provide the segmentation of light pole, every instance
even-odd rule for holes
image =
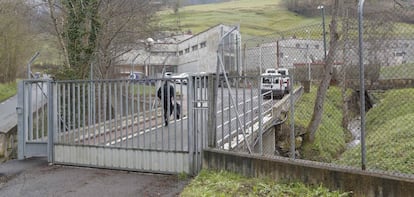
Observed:
[[[259,50],[259,74],[262,74],[262,46],[260,43]]]
[[[131,64],[131,75],[133,75],[135,71],[134,67],[134,63],[135,61],[138,57],[138,56],[142,55],[139,53],[132,59]],[[135,75],[134,78],[135,80]]]
[[[309,57],[309,49],[310,35],[310,31],[308,30],[305,31],[308,33],[308,37],[306,47],[306,62],[308,65],[308,80],[311,81],[311,71]]]
[[[327,54],[326,47],[326,36],[325,21],[325,10],[324,5],[320,5],[316,8],[321,10],[322,20],[323,32],[323,36],[324,52],[324,61],[325,63]]]
[[[148,76],[150,75],[151,65],[151,59],[152,47],[154,43],[154,40],[152,38],[148,38],[146,39],[147,51],[149,52],[148,61],[148,65],[145,67],[147,67],[146,70],[146,75]]]

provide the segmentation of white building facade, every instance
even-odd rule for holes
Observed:
[[[118,65],[114,71],[120,73],[141,72],[148,76],[155,77],[159,77],[163,71],[178,73],[215,73],[218,65],[218,53],[222,58],[227,72],[241,71],[239,58],[240,50],[241,36],[237,27],[228,26],[220,24],[195,35],[186,35],[178,37],[172,37],[162,40],[157,40],[152,43],[147,43],[145,49],[144,47],[132,50],[120,57]],[[223,40],[222,36],[231,31]]]

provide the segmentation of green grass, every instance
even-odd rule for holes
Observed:
[[[193,33],[198,33],[220,23],[224,24],[233,25],[240,24],[241,32],[245,38],[252,36],[261,36],[283,31],[321,22],[321,17],[312,18],[308,18],[289,11],[282,6],[282,0],[262,0],[258,1],[246,0],[238,0],[222,3],[201,5],[189,6],[180,9],[179,14],[181,21],[181,25],[183,30],[191,29]],[[172,13],[172,10],[160,12],[161,24],[172,26],[176,25],[177,16]]]
[[[17,93],[17,85],[14,81],[14,83],[0,83],[0,102],[2,102],[6,100]]]
[[[346,144],[347,133],[341,126],[342,117],[341,106],[341,94],[340,87],[330,86],[325,99],[324,110],[321,123],[316,133],[314,143],[305,144],[302,148],[302,156],[307,159],[326,162],[330,162],[339,156],[340,153],[344,151]],[[317,89],[315,86],[311,86],[311,93],[304,93],[302,97],[295,106],[295,124],[296,132],[304,133],[310,121],[312,116]]]
[[[389,66],[384,67],[386,66],[381,67],[380,74],[380,79],[414,79],[414,64],[401,64],[403,65]]]
[[[414,98],[414,89],[410,89],[391,90],[382,94],[380,102],[377,106],[373,108],[367,113],[366,126],[367,167],[370,168],[414,174],[414,146],[414,103],[412,102]],[[339,163],[348,165],[359,166],[361,156],[360,145],[354,148],[345,152],[339,161]]]
[[[312,187],[305,186],[303,183],[279,183],[267,178],[249,178],[236,174],[224,171],[217,172],[215,171],[202,170],[194,180],[185,188],[181,194],[182,197],[201,196],[348,196],[349,194],[336,191],[330,191],[322,186]]]

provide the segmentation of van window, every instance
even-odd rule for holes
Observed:
[[[269,84],[271,83],[271,78],[263,78],[262,83]]]
[[[286,71],[284,70],[278,70],[278,73],[282,75],[286,75]]]
[[[277,83],[275,84],[279,83],[279,78],[275,77],[271,77],[273,78],[264,78],[262,79],[262,83],[266,84]]]

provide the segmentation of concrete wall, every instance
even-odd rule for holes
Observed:
[[[366,79],[365,86],[366,90],[376,90],[380,89],[383,90],[396,89],[413,88],[414,86],[414,79],[382,79],[375,82],[370,81]],[[346,85],[354,89],[358,90],[360,86],[360,84],[358,80],[348,80]]]
[[[5,160],[7,160],[12,157],[17,153],[17,125],[10,130],[10,131],[6,133],[0,132],[0,161]]]
[[[387,174],[383,174],[351,168],[341,168],[341,167],[317,162],[298,160],[292,160],[288,158],[280,157],[267,157],[242,153],[236,153],[210,149],[204,149],[203,168],[210,169],[225,170],[238,173],[250,177],[269,177],[278,181],[300,181],[312,185],[318,185],[322,184],[332,190],[348,191],[352,191],[354,196],[412,196],[414,193],[414,178],[400,177]]]

